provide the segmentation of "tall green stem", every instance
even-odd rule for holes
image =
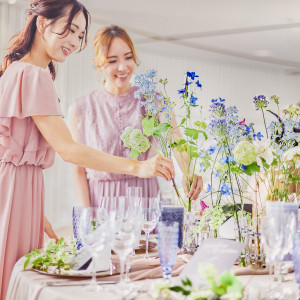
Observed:
[[[268,133],[267,129],[266,122],[263,109],[262,110],[261,108],[263,117],[265,129],[267,138],[268,138]]]

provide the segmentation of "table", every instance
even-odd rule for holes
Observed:
[[[21,258],[16,264],[12,276],[13,282],[10,286],[7,300],[80,300],[84,299],[95,300],[102,299],[117,300],[122,299],[126,300],[134,299],[138,300],[142,299],[147,300],[151,300],[150,289],[156,279],[150,279],[135,281],[138,286],[142,290],[140,294],[132,294],[133,298],[127,297],[126,299],[109,292],[94,293],[92,292],[84,291],[82,286],[75,286],[53,287],[46,286],[46,282],[52,281],[65,280],[65,279],[38,273],[32,270],[23,271],[24,258]],[[246,275],[238,277],[246,288],[248,300],[256,300],[261,299],[259,295],[260,291],[266,289],[269,283],[268,275]],[[296,296],[297,286],[295,281],[283,283],[284,287],[289,289],[294,292],[294,295],[284,300],[295,300],[299,298]],[[104,278],[97,278],[102,281],[111,279],[109,276]],[[108,288],[116,287],[115,285],[102,285]],[[182,295],[175,298],[178,299],[183,299]],[[177,271],[180,272],[180,268],[177,267]],[[71,279],[75,281],[79,279]]]

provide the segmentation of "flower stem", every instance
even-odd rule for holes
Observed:
[[[265,129],[267,138],[268,138],[268,133],[266,124],[263,108],[262,110],[261,108],[263,117]]]

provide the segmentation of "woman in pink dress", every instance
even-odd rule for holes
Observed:
[[[69,116],[69,125],[74,138],[79,142],[114,155],[129,157],[130,149],[125,147],[120,138],[122,132],[127,126],[142,129],[142,120],[141,116],[145,114],[145,110],[141,106],[139,100],[134,97],[135,88],[131,86],[130,80],[137,63],[135,48],[130,37],[125,29],[114,25],[103,28],[98,31],[94,39],[94,46],[96,53],[95,64],[98,70],[104,72],[106,80],[104,87],[100,88],[85,96],[80,98],[71,106]],[[97,205],[100,196],[108,196],[125,195],[127,186],[141,186],[143,191],[143,196],[157,196],[159,190],[157,178],[143,179],[129,175],[113,174],[106,172],[101,172],[85,168],[81,166],[74,166],[75,186],[82,205]],[[195,175],[190,192],[187,191],[187,184],[184,175],[183,184],[187,195],[193,199],[197,198],[202,189],[202,177]],[[151,147],[147,152],[140,154],[139,159],[144,160],[154,156],[154,152]],[[180,137],[179,129],[175,131],[174,140]],[[178,162],[182,170],[180,155],[175,153]],[[173,121],[176,128],[174,116]]]
[[[148,177],[161,176],[169,181],[174,174],[174,170],[171,160],[158,156],[144,162],[139,162],[111,155],[75,142],[63,120],[53,82],[55,75],[54,61],[61,62],[65,61],[66,57],[76,51],[80,50],[85,46],[90,17],[88,12],[82,4],[75,0],[39,0],[33,2],[27,12],[28,16],[26,26],[11,42],[9,53],[4,59],[0,69],[0,193],[0,299],[5,299],[12,270],[16,261],[25,254],[36,248],[43,248],[44,214],[44,196],[43,169],[50,167],[54,161],[54,150],[66,161],[88,168],[110,172],[129,174],[141,177]]]

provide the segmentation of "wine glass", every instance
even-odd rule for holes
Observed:
[[[136,256],[135,249],[135,248],[139,246],[141,235],[140,220],[141,222],[141,212],[142,192],[142,188],[140,187],[128,187],[127,190],[127,199],[130,210],[134,211],[137,214],[139,214],[140,218],[138,218],[139,223],[138,221],[136,228],[135,229],[135,241],[134,246],[131,253],[130,252],[130,256]]]
[[[146,238],[146,248],[145,259],[151,259],[148,252],[149,235],[151,231],[155,228],[158,222],[160,215],[160,213],[159,198],[153,197],[150,197],[146,198],[142,198],[142,216],[141,229],[145,232]]]
[[[78,232],[83,245],[89,251],[92,258],[92,277],[90,285],[86,289],[94,291],[100,291],[104,289],[101,286],[97,285],[96,276],[96,263],[98,255],[104,248],[106,244],[108,235],[107,234],[108,225],[107,220],[107,215],[105,211],[100,207],[81,207],[79,226]]]
[[[138,216],[130,209],[128,204],[124,202],[124,206],[121,205],[121,209],[117,208],[114,212],[113,210],[109,211],[109,240],[112,250],[118,255],[120,262],[120,280],[119,284],[120,288],[118,292],[122,294],[130,289],[131,290],[130,285],[126,284],[124,273],[124,268],[126,260],[130,253],[133,247],[135,239],[135,229]]]

